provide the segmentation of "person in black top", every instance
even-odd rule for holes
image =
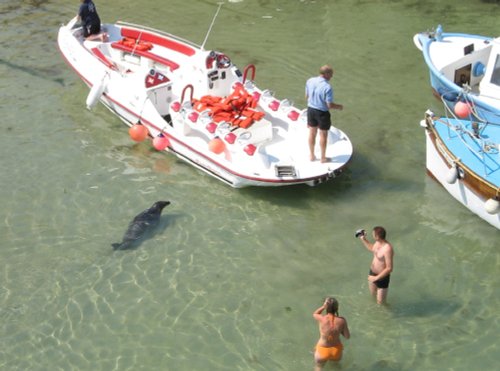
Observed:
[[[83,36],[88,40],[96,40],[105,41],[106,37],[106,34],[101,33],[101,22],[99,16],[97,12],[96,7],[92,0],[81,0],[81,4],[77,16],[79,20],[81,20],[83,31]]]

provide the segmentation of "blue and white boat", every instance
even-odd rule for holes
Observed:
[[[425,115],[425,119],[421,121],[421,126],[425,128],[426,138],[426,164],[427,172],[434,178],[456,199],[474,213],[495,227],[500,229],[500,125],[496,123],[459,119],[452,110],[447,109],[447,114],[442,117],[436,116],[428,110]]]
[[[442,100],[452,109],[456,109],[455,113],[460,117],[487,123],[500,124],[500,38],[457,33],[444,33],[440,24],[436,30],[416,34],[413,39],[416,46],[422,52],[430,73],[430,80],[434,95]]]

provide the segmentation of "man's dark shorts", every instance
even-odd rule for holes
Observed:
[[[308,107],[307,114],[308,126],[313,127],[319,127],[320,130],[329,130],[331,126],[331,116],[329,111],[323,111]]]
[[[390,274],[385,277],[376,281],[372,282],[378,287],[376,288],[388,288],[390,281]],[[371,270],[370,269],[369,275],[371,276],[375,276],[378,274],[376,274]]]

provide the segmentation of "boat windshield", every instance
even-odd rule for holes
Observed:
[[[495,85],[500,86],[500,55],[498,54],[497,54],[495,63],[493,69],[491,78],[490,83],[491,83]]]

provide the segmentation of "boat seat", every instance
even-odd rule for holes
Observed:
[[[121,36],[129,38],[138,39],[142,41],[149,42],[175,51],[188,56],[193,56],[196,50],[189,46],[162,36],[151,33],[145,31],[121,27]]]
[[[117,69],[116,65],[107,58],[98,47],[95,47],[91,49],[92,53],[103,63],[109,68],[115,70]]]
[[[271,122],[264,118],[252,124],[252,126],[248,128],[236,127],[233,126],[232,132],[236,135],[237,139],[235,140],[239,141],[243,139],[245,144],[252,144],[258,146],[273,139],[273,128]]]
[[[173,71],[180,67],[178,64],[166,58],[160,56],[149,51],[143,50],[138,50],[131,47],[123,44],[119,42],[113,42],[111,45],[112,48],[120,50],[151,59],[152,60],[161,64],[168,66],[172,72]]]

